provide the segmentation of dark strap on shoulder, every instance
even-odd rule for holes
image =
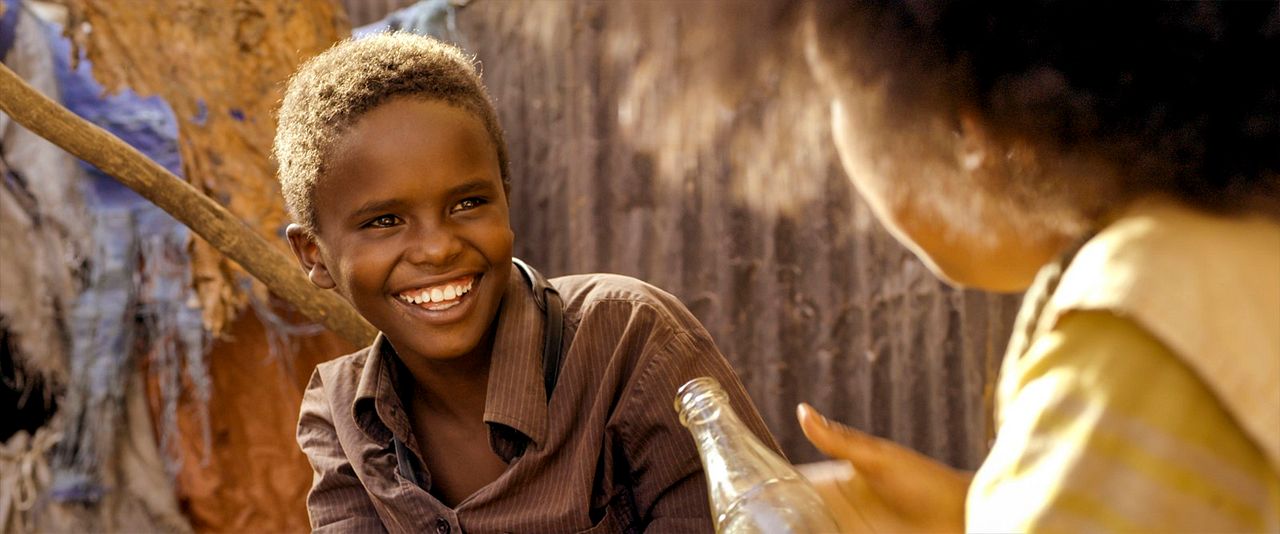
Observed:
[[[417,471],[413,468],[411,456],[405,443],[397,437],[393,436],[392,440],[397,462],[397,470],[401,476],[420,489],[423,485],[422,480]]]
[[[562,339],[564,323],[563,301],[558,292],[540,273],[518,258],[513,258],[513,263],[521,272],[531,287],[535,301],[544,314],[545,321],[544,342],[542,357],[544,376],[544,386],[548,404],[555,388],[560,370],[562,355]]]

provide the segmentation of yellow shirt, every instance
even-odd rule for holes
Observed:
[[[1056,265],[1048,267],[1028,295],[1002,369],[997,393],[999,432],[991,453],[976,475],[967,498],[967,529],[976,532],[1078,532],[1103,531],[1216,532],[1280,532],[1280,307],[1280,225],[1261,218],[1214,218],[1168,202],[1143,202],[1083,246],[1059,278]]]

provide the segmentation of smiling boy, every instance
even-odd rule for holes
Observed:
[[[549,282],[564,304],[559,352],[545,348],[550,302],[538,301],[530,282],[513,264],[508,207],[509,177],[502,131],[471,59],[452,46],[410,34],[386,34],[343,42],[305,64],[291,80],[282,105],[275,148],[283,194],[296,222],[288,227],[289,243],[314,285],[337,291],[382,333],[370,347],[318,366],[304,397],[297,437],[315,472],[307,504],[314,531],[554,532],[711,531],[705,484],[695,447],[670,407],[677,387],[694,376],[713,376],[725,385],[739,414],[766,443],[774,443],[738,381],[703,327],[674,297],[640,281],[615,275],[578,275]]]

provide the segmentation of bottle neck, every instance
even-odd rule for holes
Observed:
[[[697,379],[682,387],[678,399],[680,419],[692,435],[702,460],[713,507],[727,506],[750,489],[771,480],[798,478],[798,474],[789,464],[761,442],[758,438],[739,418],[733,410],[724,391],[713,381],[709,384],[699,384]]]

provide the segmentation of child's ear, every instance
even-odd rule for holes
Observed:
[[[289,224],[286,230],[286,234],[292,251],[300,265],[307,274],[313,284],[323,289],[332,289],[337,286],[324,263],[315,235],[307,228],[298,224]]]

